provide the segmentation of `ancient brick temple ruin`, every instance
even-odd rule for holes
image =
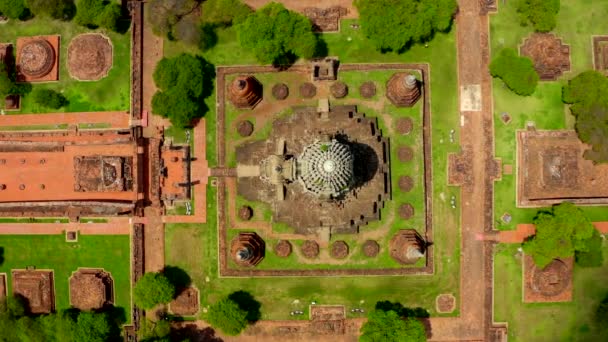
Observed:
[[[387,96],[394,105],[400,107],[411,107],[417,102],[420,97],[420,85],[415,76],[406,72],[394,74],[389,80],[387,84]]]
[[[356,233],[360,225],[379,219],[384,200],[390,198],[388,140],[382,136],[375,120],[358,113],[355,106],[335,106],[326,112],[321,112],[315,107],[294,107],[294,114],[286,118],[277,119],[273,124],[270,136],[267,140],[248,142],[237,147],[236,152],[237,159],[238,193],[248,200],[270,203],[274,213],[273,220],[285,223],[304,234],[314,233],[321,229],[327,229],[331,233]]]
[[[145,205],[163,200],[189,199],[189,148],[164,146],[161,139],[148,139],[143,137],[139,128],[122,130],[25,132],[0,132],[0,168],[2,172],[0,183],[0,216],[24,216],[28,217],[47,216],[60,217],[67,216],[72,219],[87,216],[141,215]],[[153,199],[155,193],[159,198]]]

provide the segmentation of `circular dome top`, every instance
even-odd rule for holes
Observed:
[[[50,72],[53,68],[55,60],[55,53],[53,48],[50,43],[42,39],[36,39],[25,44],[21,50],[18,63],[20,65],[20,69],[22,73],[28,76],[37,78],[44,76]]]
[[[298,159],[298,167],[300,174],[300,178],[307,190],[319,196],[336,197],[349,190],[353,177],[353,156],[349,147],[335,140],[328,142],[316,142],[305,147],[303,152]]]

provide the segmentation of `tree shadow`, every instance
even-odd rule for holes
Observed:
[[[4,260],[4,248],[2,247],[0,247],[0,267],[3,264]]]
[[[179,329],[172,330],[170,336],[172,341],[179,341],[202,342],[224,342],[220,337],[215,336],[215,330],[209,327],[203,329],[199,329],[195,324],[189,324]]]
[[[314,58],[320,58],[327,57],[329,52],[328,46],[326,41],[323,38],[322,34],[315,34],[317,38],[317,44],[315,48]]]
[[[233,301],[238,305],[240,309],[246,311],[247,313],[246,319],[251,323],[257,322],[261,317],[261,313],[260,309],[262,304],[256,300],[251,294],[245,291],[240,290],[232,293],[227,298]]]
[[[412,308],[404,307],[401,303],[397,302],[384,301],[380,301],[376,303],[375,309],[385,311],[394,311],[398,313],[398,315],[404,318],[408,317],[417,318],[429,318],[430,316],[429,312],[425,309],[420,307]]]
[[[190,286],[192,282],[191,278],[186,271],[178,267],[174,266],[164,266],[163,273],[168,279],[176,289],[176,295],[180,294],[186,288]]]
[[[204,23],[200,25],[201,36],[199,44],[199,49],[204,52],[212,48],[217,45],[218,39],[217,30],[220,28],[218,24]]]

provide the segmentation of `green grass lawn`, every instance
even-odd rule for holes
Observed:
[[[567,107],[561,101],[562,86],[571,78],[583,71],[592,69],[592,35],[606,34],[605,18],[608,13],[608,7],[598,2],[582,2],[574,0],[562,0],[558,23],[554,33],[563,39],[563,43],[571,45],[571,71],[564,74],[559,80],[550,82],[540,82],[534,94],[528,97],[519,96],[508,90],[500,80],[494,79],[493,84],[496,157],[502,159],[503,164],[514,165],[514,173],[510,175],[503,175],[503,179],[495,183],[495,198],[494,208],[496,229],[514,229],[517,223],[530,223],[538,210],[516,208],[515,187],[516,144],[515,135],[517,130],[525,129],[527,122],[534,122],[537,129],[573,129],[574,121]],[[503,47],[517,48],[532,32],[532,26],[520,27],[514,1],[500,2],[498,14],[491,16],[490,28],[492,53],[494,57]],[[600,207],[583,207],[587,215],[591,220],[608,220],[608,212]],[[505,224],[500,221],[500,217],[507,212],[514,218],[510,224]],[[501,113],[509,113],[513,122],[505,125],[500,119]]]
[[[495,257],[494,268],[495,277],[494,281],[495,321],[500,322],[508,321],[509,341],[605,341],[606,336],[597,332],[592,323],[592,316],[598,305],[608,292],[608,260],[599,268],[584,268],[575,266],[573,282],[573,301],[565,303],[522,303],[522,257],[518,254],[516,245],[500,245]],[[608,256],[608,245],[604,241],[603,253]]]
[[[14,20],[2,25],[0,31],[0,42],[9,42],[16,44],[17,37],[40,35],[60,35],[59,70],[59,82],[32,83],[32,89],[43,88],[53,89],[62,93],[69,99],[69,105],[56,111],[36,105],[29,96],[22,97],[22,109],[18,112],[7,112],[12,113],[36,113],[57,112],[106,111],[128,110],[130,103],[129,99],[130,93],[130,33],[120,34],[101,29],[91,30],[71,22],[59,21],[41,17],[22,22]],[[111,39],[113,47],[113,65],[107,77],[95,82],[82,82],[71,78],[67,69],[67,55],[68,47],[72,39],[80,33],[99,32],[104,34]]]
[[[72,243],[65,242],[65,235],[0,235],[0,245],[4,250],[3,254],[4,262],[0,264],[0,272],[8,274],[8,292],[12,291],[11,269],[24,269],[29,266],[34,266],[38,269],[54,269],[56,304],[57,311],[69,308],[69,278],[79,267],[94,268],[102,268],[111,273],[114,283],[115,306],[124,308],[128,318],[131,306],[130,297],[130,242],[128,236],[101,236],[79,235],[78,242]]]
[[[459,188],[447,187],[447,153],[460,151],[458,144],[449,142],[449,133],[452,128],[458,130],[458,122],[456,58],[454,33],[440,34],[427,47],[417,46],[402,54],[389,53],[383,54],[369,47],[370,43],[359,30],[350,28],[350,19],[342,22],[342,32],[322,35],[328,46],[328,55],[339,56],[341,63],[379,63],[383,62],[410,63],[426,62],[430,64],[431,76],[431,86],[433,149],[433,212],[434,222],[433,241],[435,245],[435,274],[426,276],[299,278],[292,277],[272,278],[218,278],[216,210],[215,188],[209,187],[207,202],[208,206],[208,223],[201,225],[184,225],[174,224],[166,226],[166,264],[186,269],[200,290],[203,308],[234,291],[242,289],[251,292],[262,304],[263,319],[293,319],[289,312],[296,309],[306,311],[310,302],[314,300],[322,304],[345,304],[347,308],[360,307],[370,311],[378,300],[394,300],[409,306],[421,306],[429,310],[433,315],[437,315],[434,307],[435,297],[441,293],[458,293],[459,283],[459,261],[460,249],[459,210],[450,208],[449,198],[454,194],[459,199]],[[219,45],[201,55],[215,65],[256,64],[253,56],[239,47],[234,30],[230,28],[219,32]],[[211,166],[216,165],[215,124],[215,93],[205,101],[211,110],[206,114],[207,126],[207,157]],[[174,56],[182,52],[197,52],[179,43],[165,41],[165,56]],[[354,78],[345,73],[344,77],[359,82]],[[405,171],[394,170],[395,175]],[[301,304],[293,304],[294,300],[299,300]]]

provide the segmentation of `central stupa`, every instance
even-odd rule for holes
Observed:
[[[305,147],[301,155],[298,157],[296,161],[298,178],[308,192],[312,193],[322,198],[336,198],[348,191],[353,183],[353,155],[349,146],[334,139],[326,142],[318,141]]]

